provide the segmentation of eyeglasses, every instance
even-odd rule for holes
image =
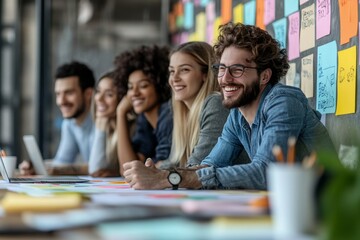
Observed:
[[[237,78],[241,77],[243,74],[246,68],[253,69],[259,69],[256,67],[249,67],[239,64],[235,64],[228,66],[227,66],[223,64],[215,64],[211,66],[213,67],[212,68],[217,74],[218,78],[219,78],[224,76],[227,68],[229,69],[229,72],[232,77]]]

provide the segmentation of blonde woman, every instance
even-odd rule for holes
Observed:
[[[204,42],[189,42],[181,45],[174,49],[170,54],[169,77],[169,83],[173,92],[173,99],[172,99],[174,123],[172,145],[169,159],[173,166],[186,167],[197,165],[209,154],[221,133],[224,124],[230,111],[222,106],[222,99],[218,89],[218,84],[211,67],[214,62],[214,55],[212,47],[208,44]],[[124,176],[133,188],[138,189],[158,189],[171,188],[176,189],[178,184],[171,181],[174,171],[157,169],[149,158],[145,164],[139,161],[124,164]]]

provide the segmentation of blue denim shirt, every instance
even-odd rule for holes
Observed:
[[[306,156],[310,154],[312,150],[324,149],[336,153],[331,140],[325,127],[320,120],[320,113],[312,109],[302,91],[298,88],[283,85],[279,83],[272,86],[267,86],[262,95],[260,100],[259,107],[252,126],[249,125],[238,109],[232,109],[223,130],[222,134],[217,143],[211,152],[201,163],[211,166],[210,167],[197,170],[197,174],[204,188],[230,188],[263,189],[267,189],[266,172],[268,164],[275,161],[272,151],[275,144],[280,145],[285,155],[287,151],[287,141],[290,136],[294,136],[297,138],[296,149],[296,161],[300,161]],[[244,164],[236,164],[236,159],[244,149],[250,158],[250,163]]]

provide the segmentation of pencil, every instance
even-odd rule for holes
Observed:
[[[316,161],[317,157],[316,152],[315,151],[311,152],[311,153],[309,157],[305,157],[303,160],[303,165],[305,168],[309,168],[313,167]]]
[[[0,152],[1,157],[5,157],[6,155],[5,149],[4,151],[3,148]]]
[[[284,162],[284,157],[281,149],[279,145],[274,145],[273,150],[272,148],[273,155],[274,155],[277,162],[282,163]]]
[[[294,164],[295,162],[295,150],[296,138],[294,137],[289,137],[288,142],[288,147],[287,158],[287,162],[290,164]]]

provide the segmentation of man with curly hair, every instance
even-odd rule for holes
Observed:
[[[120,166],[120,172],[123,176],[123,164],[133,160],[139,160],[144,162],[146,158],[151,158],[154,163],[167,159],[170,153],[173,124],[170,99],[171,95],[171,90],[168,81],[169,49],[166,47],[160,47],[156,46],[142,46],[131,51],[127,51],[116,57],[115,62],[117,77],[119,80],[119,89],[123,90],[125,96],[118,105],[117,110],[118,155]],[[133,110],[138,115],[134,135],[131,139],[129,131],[127,115]]]
[[[280,48],[279,43],[267,32],[257,27],[248,25],[230,23],[220,26],[220,34],[214,48],[219,63],[212,66],[216,72],[223,97],[223,105],[231,109],[221,136],[209,155],[203,160],[200,166],[190,169],[176,169],[180,177],[179,187],[192,188],[230,188],[267,189],[266,170],[269,164],[275,161],[272,150],[275,145],[279,145],[286,154],[288,146],[288,140],[291,136],[296,138],[296,160],[300,161],[314,150],[323,149],[336,153],[331,140],[325,127],[320,120],[320,114],[311,108],[307,99],[300,89],[279,83],[280,79],[285,76],[289,67],[286,50]],[[240,164],[236,164],[237,157],[245,151],[251,160]],[[168,187],[172,187],[169,182]]]

